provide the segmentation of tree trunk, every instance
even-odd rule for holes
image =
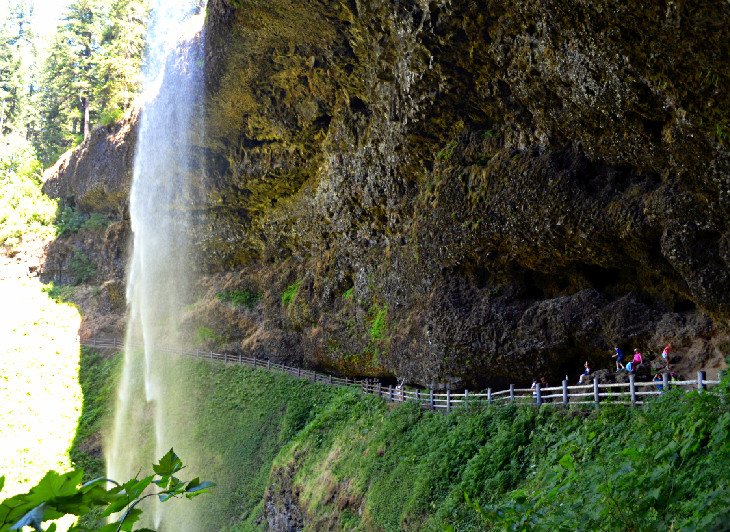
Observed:
[[[83,114],[82,122],[83,138],[86,139],[90,133],[89,112],[89,102],[88,98],[84,96],[81,99]]]

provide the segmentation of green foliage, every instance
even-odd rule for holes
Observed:
[[[72,299],[75,292],[75,287],[70,285],[57,284],[53,282],[51,282],[43,286],[42,291],[47,294],[52,299],[58,302],[70,302]]]
[[[96,436],[101,432],[109,418],[110,411],[109,407],[113,401],[115,394],[116,386],[121,367],[121,357],[114,357],[106,356],[88,348],[82,348],[79,371],[79,379],[83,396],[81,412],[74,440],[70,452],[72,462],[93,478],[104,474],[105,466],[94,444],[98,445]]]
[[[104,126],[108,126],[116,122],[122,118],[124,114],[124,110],[120,108],[110,108],[104,109],[99,113],[99,121],[100,125]]]
[[[41,126],[35,143],[43,164],[50,165],[61,153],[81,142],[93,124],[107,125],[119,119],[130,106],[139,90],[141,79],[140,69],[144,46],[145,27],[148,14],[147,0],[74,0],[67,6],[62,23],[58,28],[41,76],[39,105]]]
[[[31,23],[33,16],[33,4],[27,0],[9,0],[3,3],[3,13],[0,24],[0,137],[8,134],[19,133],[24,137],[26,123],[29,119],[29,107],[30,93],[28,89],[32,82],[32,73],[28,59],[32,57],[35,53]]]
[[[449,161],[452,157],[458,144],[457,140],[452,140],[443,148],[437,152],[436,157],[438,160],[445,161]]]
[[[210,328],[205,326],[201,326],[196,330],[195,339],[198,345],[208,345],[221,343],[226,341],[225,337]]]
[[[75,250],[74,253],[69,261],[69,266],[73,279],[73,283],[77,285],[86,282],[96,275],[96,266],[90,258],[81,250]]]
[[[57,236],[62,237],[77,232],[83,225],[86,220],[86,216],[82,213],[71,206],[63,205],[59,205],[54,222]]]
[[[0,503],[0,532],[8,532],[28,526],[43,532],[43,523],[66,515],[83,516],[96,509],[101,509],[104,516],[120,513],[120,517],[114,522],[99,528],[99,532],[132,531],[133,524],[138,521],[142,512],[137,507],[142,500],[153,496],[164,502],[176,497],[192,498],[209,491],[214,483],[196,478],[188,482],[182,481],[175,476],[184,466],[180,459],[171,448],[153,468],[155,474],[140,479],[136,477],[122,484],[103,478],[97,478],[82,484],[83,471],[79,469],[61,474],[51,470],[27,493],[14,496]],[[82,525],[71,525],[69,532],[88,530]],[[57,529],[54,522],[45,531],[52,532]],[[147,490],[153,484],[160,488],[152,493]],[[113,484],[113,488],[107,489],[108,484]]]
[[[218,487],[216,491],[226,495],[208,498],[195,511],[208,530],[239,529],[232,523],[240,523],[241,530],[259,530],[262,526],[256,523],[260,515],[272,465],[278,453],[335,397],[355,392],[310,383],[283,375],[237,366],[219,364],[196,360],[186,360],[190,403],[199,429],[205,438],[205,451],[190,466],[205,473]]]
[[[105,215],[97,212],[93,212],[81,225],[79,228],[89,230],[98,230],[107,228],[111,224],[111,220]]]
[[[36,159],[34,150],[26,140],[16,135],[0,138],[0,244],[11,248],[17,246],[24,238],[33,237],[47,238],[53,234],[52,223],[56,209],[56,203],[41,192],[40,165]]]
[[[244,289],[242,290],[228,290],[217,293],[217,297],[220,301],[227,302],[235,306],[243,307],[252,310],[261,299],[261,294]]]
[[[288,488],[297,493],[312,528],[403,530],[626,530],[717,529],[730,518],[730,474],[730,411],[727,388],[711,393],[669,393],[634,411],[622,405],[607,405],[590,412],[510,405],[486,408],[466,407],[448,416],[424,411],[411,403],[391,410],[374,398],[341,396],[334,400],[299,433],[292,444],[278,458],[272,476],[275,490],[283,472],[294,467],[296,474]],[[343,500],[360,509],[359,515],[341,511]]]
[[[295,493],[312,529],[383,530],[560,530],[697,529],[720,529],[730,516],[729,468],[730,462],[730,382],[713,393],[669,393],[638,410],[610,404],[591,411],[509,405],[486,407],[470,405],[447,415],[426,411],[409,402],[393,409],[376,397],[362,395],[357,390],[328,387],[261,370],[188,359],[189,398],[199,430],[206,435],[206,449],[195,464],[227,495],[213,498],[198,510],[201,521],[218,530],[260,530],[264,493]]]
[[[352,287],[350,288],[344,292],[342,296],[344,300],[350,300],[353,298],[354,294],[354,287]]]
[[[730,138],[730,127],[726,124],[721,123],[717,123],[715,127],[715,133],[717,138],[722,142],[727,142]]]
[[[370,308],[371,323],[369,331],[370,339],[371,341],[376,342],[384,340],[387,332],[387,315],[388,309],[387,305],[380,306],[376,304]]]
[[[283,292],[281,298],[282,305],[289,306],[296,296],[300,287],[302,282],[301,280],[297,280],[286,288]]]
[[[97,230],[104,229],[110,225],[111,221],[106,215],[96,212],[88,215],[70,206],[61,204],[57,210],[54,222],[57,236],[62,237],[78,232],[80,230]]]

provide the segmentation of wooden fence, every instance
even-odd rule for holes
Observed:
[[[642,405],[646,397],[659,395],[672,388],[679,388],[688,391],[697,390],[701,392],[710,386],[719,384],[720,380],[707,380],[704,371],[698,371],[696,380],[671,381],[665,372],[662,381],[636,381],[634,375],[629,375],[628,383],[601,383],[595,378],[591,384],[569,386],[565,379],[560,387],[543,387],[538,383],[534,388],[516,388],[513,384],[506,390],[494,391],[490,388],[477,393],[464,390],[459,393],[449,390],[439,391],[414,387],[386,385],[375,379],[343,378],[311,370],[279,364],[266,359],[199,350],[175,350],[161,347],[160,352],[181,356],[245,365],[249,367],[281,372],[317,383],[355,388],[392,402],[415,401],[424,408],[449,412],[458,407],[467,405],[516,403],[534,405],[538,407],[545,405],[596,405],[603,403],[634,405]],[[122,349],[125,343],[114,339],[100,339],[94,338],[90,341],[81,341],[82,346],[100,349]]]

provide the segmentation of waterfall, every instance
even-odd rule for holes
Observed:
[[[151,464],[173,446],[183,460],[198,447],[190,427],[189,411],[183,406],[186,380],[175,353],[184,347],[181,332],[182,314],[190,296],[196,260],[194,247],[190,243],[197,183],[202,179],[202,172],[196,158],[194,141],[202,132],[202,85],[204,37],[202,27],[205,9],[200,0],[154,0],[147,36],[148,49],[143,69],[144,89],[130,196],[130,211],[133,247],[127,282],[128,321],[124,362],[107,460],[109,477],[122,481],[150,470]],[[145,510],[147,525],[166,530],[200,530],[194,522],[172,524],[163,512],[169,504],[151,503]]]

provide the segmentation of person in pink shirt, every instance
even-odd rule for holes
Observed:
[[[634,368],[638,365],[642,364],[643,360],[642,355],[639,351],[639,350],[635,348],[634,351],[633,362]]]

